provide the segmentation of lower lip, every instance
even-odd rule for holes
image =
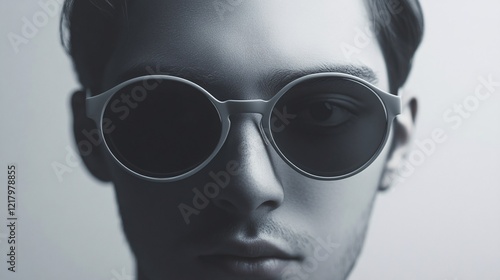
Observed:
[[[240,275],[258,277],[277,277],[283,274],[286,267],[295,261],[292,259],[285,259],[269,257],[270,258],[250,258],[231,256],[206,256],[201,258],[204,262],[218,267],[233,274]]]

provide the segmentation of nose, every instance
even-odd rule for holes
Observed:
[[[270,147],[264,140],[259,128],[260,115],[254,114],[242,114],[231,117],[231,128],[225,144],[219,155],[224,159],[234,161],[238,166],[238,171],[230,178],[228,186],[214,199],[214,203],[218,208],[231,213],[242,216],[246,216],[262,212],[271,211],[279,207],[283,203],[284,197],[284,191],[282,186],[275,173],[269,153]]]

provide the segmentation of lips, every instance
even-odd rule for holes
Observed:
[[[200,260],[207,265],[216,267],[234,275],[252,277],[270,278],[279,277],[287,266],[300,261],[301,257],[293,254],[284,246],[280,246],[267,241],[261,240],[245,241],[233,240],[215,247],[214,251],[199,256]]]

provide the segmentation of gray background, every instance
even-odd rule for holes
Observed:
[[[491,75],[495,81],[500,81],[500,32],[500,4],[492,0],[464,1],[440,0],[422,0],[426,21],[426,33],[424,42],[416,57],[414,69],[406,88],[419,96],[420,104],[416,140],[428,139],[434,128],[442,128],[448,137],[413,173],[387,193],[379,195],[365,247],[351,280],[376,279],[428,279],[451,280],[474,279],[500,280],[500,88],[487,100],[481,102],[478,109],[456,130],[442,118],[444,112],[474,93],[479,77]],[[41,9],[37,1],[18,0],[14,1],[1,0],[0,51],[0,187],[0,279],[132,280],[134,265],[122,233],[111,186],[100,184],[93,180],[81,164],[75,166],[59,181],[51,165],[56,162],[66,164],[67,149],[74,149],[70,132],[69,93],[78,88],[68,59],[59,43],[58,25],[59,16],[49,16],[47,22],[16,54],[8,39],[9,32],[20,34],[24,17],[30,19]],[[7,271],[6,212],[6,165],[15,162],[18,168],[18,270],[15,274]]]

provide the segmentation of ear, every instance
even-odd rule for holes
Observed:
[[[398,172],[401,165],[406,158],[409,151],[410,145],[413,138],[418,107],[417,100],[414,95],[406,91],[403,97],[403,107],[402,114],[397,117],[394,121],[393,126],[392,142],[386,163],[385,171],[384,171],[379,188],[380,191],[388,190],[394,182],[396,178],[399,178]]]
[[[101,148],[102,142],[95,122],[86,116],[86,94],[82,91],[78,91],[72,94],[71,103],[73,118],[73,129],[75,141],[82,160],[91,174],[96,178],[101,181],[107,182],[110,181],[110,175],[106,161]]]

